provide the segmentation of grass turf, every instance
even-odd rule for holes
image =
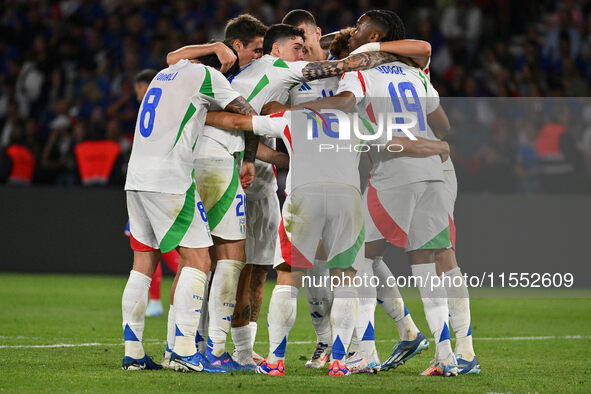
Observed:
[[[81,391],[104,392],[218,391],[299,392],[376,392],[380,391],[467,392],[591,392],[591,291],[559,291],[560,298],[549,298],[553,293],[497,290],[494,298],[480,298],[477,290],[472,291],[472,326],[476,351],[483,370],[481,374],[448,378],[418,376],[428,365],[433,355],[434,347],[395,370],[372,375],[357,375],[345,378],[329,378],[326,370],[306,370],[303,365],[313,350],[314,344],[288,343],[285,377],[267,377],[247,373],[231,374],[184,374],[171,371],[122,371],[120,367],[123,355],[120,300],[127,277],[1,274],[0,282],[0,391]],[[159,362],[164,348],[166,316],[147,319],[144,336],[146,352]],[[390,340],[397,337],[395,326],[379,307],[376,313],[376,333],[378,351],[382,359],[386,359],[392,348]],[[300,298],[297,321],[290,335],[290,341],[315,341],[305,300]],[[261,355],[267,354],[266,312],[273,283],[267,283],[255,349]],[[419,328],[428,334],[420,300],[411,292],[405,302]],[[511,340],[491,340],[487,338],[580,335],[579,339]],[[30,348],[25,346],[96,343],[85,347]],[[172,280],[165,278],[162,285],[163,298],[167,295]],[[544,298],[521,298],[525,295]]]

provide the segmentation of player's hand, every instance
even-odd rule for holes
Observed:
[[[274,101],[273,101],[264,105],[261,111],[261,115],[267,115],[277,113],[286,110],[288,110],[290,107],[283,105],[278,102]]]
[[[224,73],[230,69],[235,63],[237,58],[233,51],[227,46],[223,43],[217,43],[215,52],[221,64],[220,73]]]
[[[253,162],[243,162],[239,176],[240,181],[243,189],[247,189],[254,180],[255,178],[255,167]]]

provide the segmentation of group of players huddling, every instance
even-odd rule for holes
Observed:
[[[125,187],[134,261],[122,299],[125,351],[123,370],[172,368],[178,371],[210,372],[247,371],[276,376],[284,375],[287,338],[296,318],[297,296],[303,276],[350,278],[373,274],[383,283],[392,275],[382,258],[389,244],[401,247],[408,253],[413,275],[425,279],[419,287],[427,321],[436,345],[435,360],[422,374],[445,376],[481,372],[473,349],[467,285],[452,287],[449,281],[434,287],[427,279],[437,276],[462,277],[454,252],[453,214],[457,185],[447,143],[440,141],[451,128],[429,78],[430,44],[405,38],[404,22],[392,11],[372,10],[360,17],[356,26],[324,37],[313,16],[305,10],[293,10],[278,24],[268,28],[251,15],[242,15],[228,22],[223,43],[185,46],[167,55],[168,68],[158,72],[153,79],[137,78],[136,86],[141,102]],[[429,347],[429,340],[417,329],[396,287],[385,286],[357,288],[345,280],[331,292],[329,286],[310,286],[306,288],[317,344],[306,368],[323,368],[328,361],[330,377],[394,369]],[[178,250],[179,266],[171,291],[166,350],[161,365],[144,353],[142,338],[150,283],[162,254]],[[417,122],[408,129],[417,138],[412,140],[402,133],[378,141],[383,148],[360,154],[356,149],[321,151],[320,144],[332,144],[343,113],[358,113],[361,120],[352,122],[370,136],[380,126],[375,114],[396,113],[398,125],[411,113]],[[269,264],[278,271],[268,311],[269,353],[265,359],[253,352],[263,288]],[[374,316],[377,302],[395,322],[401,339],[383,364],[375,351]],[[288,168],[285,204],[280,212],[275,167]],[[232,356],[225,350],[227,336],[231,332],[235,348]],[[276,138],[282,139],[290,155],[275,150]],[[456,347],[452,350],[448,321],[456,336]],[[316,128],[312,139],[306,128],[313,122]],[[351,142],[365,143],[351,131]]]

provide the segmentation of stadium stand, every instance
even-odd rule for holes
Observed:
[[[166,53],[187,43],[199,43],[221,38],[225,21],[243,12],[250,12],[267,24],[278,23],[288,10],[304,6],[315,14],[319,25],[327,32],[352,24],[365,10],[379,6],[395,10],[405,21],[410,37],[429,41],[433,48],[431,71],[432,81],[442,97],[461,97],[471,99],[487,97],[588,97],[591,78],[591,1],[524,0],[519,2],[507,0],[384,2],[327,0],[319,4],[292,0],[273,5],[262,1],[184,2],[71,0],[66,2],[34,1],[5,1],[0,28],[0,161],[2,168],[10,168],[12,160],[6,149],[12,142],[11,135],[22,129],[22,143],[33,154],[35,167],[32,183],[70,185],[82,183],[73,152],[76,146],[95,133],[120,145],[120,153],[109,184],[122,185],[138,107],[133,95],[132,78],[142,68],[164,68]],[[517,118],[497,123],[494,118],[458,119],[460,125],[473,127],[456,127],[451,140],[461,190],[496,192],[587,192],[591,183],[591,105],[582,105],[568,105],[559,118],[542,117],[524,127]],[[564,130],[553,149],[562,157],[565,171],[578,187],[553,184],[547,171],[546,143],[541,141],[548,132],[548,124],[562,124]]]

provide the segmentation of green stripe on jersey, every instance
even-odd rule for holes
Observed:
[[[160,243],[160,249],[163,254],[171,251],[177,247],[180,243],[189,229],[194,217],[196,203],[195,202],[195,192],[196,186],[194,180],[186,193],[185,200],[182,208],[172,225],[163,238]],[[194,171],[191,177],[194,178]]]
[[[208,222],[210,227],[210,231],[213,231],[223,218],[235,199],[239,181],[237,165],[238,160],[235,156],[234,161],[234,170],[232,178],[229,185],[223,194],[210,210],[207,211]]]
[[[206,66],[205,69],[206,74],[203,82],[199,90],[200,93],[211,97],[211,98],[215,98],[212,86],[211,76],[208,68]]]
[[[428,92],[427,85],[427,81],[425,77],[421,71],[419,71],[419,74],[423,81],[424,87],[426,91],[426,93]]]
[[[346,269],[352,266],[359,252],[361,247],[365,241],[365,226],[364,224],[354,244],[348,249],[342,252],[334,257],[326,263],[326,268],[337,268]]]
[[[274,67],[287,68],[289,68],[289,66],[280,58],[278,58],[273,64]]]
[[[190,119],[195,113],[196,112],[196,108],[191,102],[185,114],[178,131],[173,147],[176,146],[177,143],[180,138],[183,131],[187,123]]]
[[[432,239],[418,249],[421,250],[426,250],[443,249],[451,247],[450,234],[450,229],[448,225],[447,227]]]
[[[259,81],[247,99],[248,102],[250,102],[263,88],[269,84],[269,80],[266,74],[259,80]]]

